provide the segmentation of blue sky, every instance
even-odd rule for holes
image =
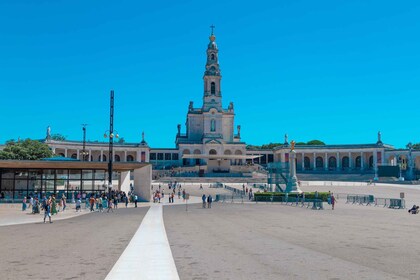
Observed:
[[[219,50],[219,60],[222,73],[222,93],[225,108],[233,100],[236,114],[235,126],[240,123],[242,139],[248,143],[257,145],[272,142],[282,142],[284,134],[297,141],[322,140],[328,144],[374,143],[380,129],[384,142],[403,148],[409,141],[420,142],[420,78],[420,2],[414,1],[247,1],[31,1],[0,1],[0,86],[2,130],[0,144],[9,139],[45,137],[46,126],[50,125],[53,133],[61,133],[71,140],[82,140],[82,123],[87,123],[87,139],[103,141],[103,132],[109,128],[109,90],[115,90],[115,128],[127,142],[140,142],[143,129],[150,147],[173,147],[177,123],[184,126],[189,100],[198,108],[202,103],[205,52],[210,32],[209,25],[214,24]]]

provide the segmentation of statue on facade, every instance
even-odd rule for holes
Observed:
[[[293,151],[295,148],[295,142],[293,139],[291,142],[291,150]]]
[[[191,111],[193,111],[193,101],[190,101],[188,110]]]
[[[232,102],[230,102],[228,108],[229,111],[234,110],[234,103]]]
[[[290,144],[288,142],[288,136],[286,133],[284,136],[284,144],[286,145]]]
[[[177,125],[178,135],[180,135],[181,129],[181,124],[179,124]]]
[[[240,125],[237,125],[238,137],[240,137],[240,133],[241,127]]]
[[[146,141],[145,140],[145,134],[143,130],[142,135],[142,142]]]
[[[382,144],[381,137],[381,133],[382,132],[378,131],[378,139],[377,144]]]
[[[51,139],[51,129],[49,125],[47,128],[46,137],[46,139],[49,140]]]

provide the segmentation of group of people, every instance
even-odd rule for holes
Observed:
[[[186,192],[184,188],[183,190],[181,185],[173,184],[169,183],[171,184],[167,184],[170,191],[168,194],[168,202],[170,203],[174,203],[174,199],[176,192],[178,196],[178,199],[181,199],[181,194],[184,201],[186,198]],[[161,201],[165,196],[165,190],[161,188],[163,187],[159,184],[157,190],[153,191],[153,184],[151,188],[153,192],[153,201],[155,203],[160,203]]]
[[[128,207],[128,202],[133,202],[137,208],[138,196],[133,193],[126,195],[126,193],[121,191],[113,191],[107,196],[105,193],[101,194],[95,194],[93,193],[89,195],[85,193],[78,193],[75,199],[73,194],[72,202],[75,203],[76,212],[81,212],[83,198],[86,202],[86,209],[90,209],[91,212],[96,211],[103,212],[107,208],[107,212],[115,210],[112,209],[117,209],[119,203],[125,203],[125,206]],[[36,194],[35,196],[24,197],[22,201],[22,211],[26,211],[28,207],[32,210],[32,214],[39,214],[44,210],[44,224],[46,221],[47,216],[52,224],[51,216],[57,214],[61,211],[64,212],[67,206],[67,198],[63,193],[61,198],[57,199],[55,194],[48,196],[44,195],[41,201]]]
[[[253,199],[253,192],[252,188],[249,188],[243,184],[242,186],[243,190],[244,193],[248,195],[248,199],[251,200]]]
[[[61,198],[57,200],[56,196],[57,195],[53,194],[47,198],[45,194],[40,202],[39,197],[35,196],[24,197],[22,201],[22,211],[26,211],[27,209],[28,208],[32,210],[32,214],[38,214],[42,211],[40,210],[45,210],[45,201],[49,201],[49,210],[51,215],[57,214],[58,212],[63,211],[66,209],[67,204],[65,195],[63,194]]]
[[[213,199],[210,193],[206,198],[206,196],[204,193],[202,196],[203,209],[204,207],[205,209],[207,205],[207,208],[211,208],[211,205],[213,201]]]

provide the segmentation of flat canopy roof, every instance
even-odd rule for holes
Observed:
[[[101,162],[79,161],[61,161],[53,160],[55,161],[41,160],[0,160],[0,168],[5,168],[16,169],[20,168],[25,169],[85,169],[108,170],[108,162]],[[150,163],[133,162],[113,162],[113,171],[127,171],[141,168],[147,165],[150,165]]]
[[[260,155],[212,155],[194,154],[185,154],[181,157],[183,158],[190,159],[224,159],[228,160],[239,159],[245,159],[243,160],[249,159],[253,159],[261,157]]]

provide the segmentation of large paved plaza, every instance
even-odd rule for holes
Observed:
[[[180,279],[420,279],[420,242],[416,237],[420,229],[418,215],[409,215],[406,209],[396,210],[380,207],[346,204],[344,200],[339,199],[334,212],[328,207],[324,210],[312,210],[300,207],[267,203],[213,203],[212,209],[203,209],[200,203],[190,203],[187,210],[182,201],[175,201],[183,205],[151,204],[153,209],[163,207],[163,222],[177,272]],[[30,224],[0,226],[2,252],[8,252],[0,259],[0,267],[3,279],[105,279],[126,247],[134,246],[130,239],[142,229],[138,227],[144,220],[149,207],[119,209],[114,213],[94,213],[56,221],[52,224],[34,223]],[[325,186],[335,192],[366,193],[395,197],[403,189],[411,202],[420,197],[420,191],[414,187],[371,187],[347,187]],[[154,271],[148,277],[131,279],[163,279],[159,270],[166,270],[165,265],[151,269],[152,264],[139,260],[148,256],[153,257],[157,253],[139,246],[134,251],[139,259],[137,270]],[[157,261],[165,263],[166,257]],[[124,264],[124,257],[119,260]],[[325,190],[318,186],[317,190]]]

